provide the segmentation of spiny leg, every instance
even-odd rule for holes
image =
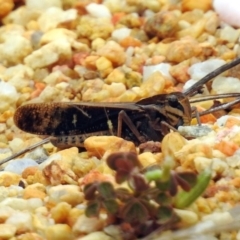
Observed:
[[[142,136],[141,135],[137,129],[134,125],[132,121],[128,116],[124,110],[123,110],[119,112],[118,119],[118,123],[117,136],[120,137],[121,137],[122,129],[122,123],[125,122],[125,123],[130,129],[136,137],[141,143],[146,141],[146,139]]]

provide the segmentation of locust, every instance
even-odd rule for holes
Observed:
[[[192,118],[222,109],[226,109],[235,104],[240,102],[240,93],[229,93],[218,95],[213,95],[191,100],[190,98],[200,92],[205,84],[223,72],[239,64],[240,57],[231,62],[227,63],[208,74],[196,83],[186,90],[182,92],[173,92],[169,94],[161,94],[146,98],[136,102],[103,103],[89,102],[81,102],[77,103],[67,102],[37,103],[27,104],[19,107],[14,114],[14,121],[17,127],[26,132],[42,136],[48,136],[44,140],[5,159],[0,162],[2,164],[49,141],[54,145],[60,148],[66,148],[72,146],[83,147],[83,143],[86,138],[90,136],[111,135],[115,135],[131,141],[138,145],[150,141],[160,141],[164,135],[170,131],[170,129],[176,130],[180,126],[187,126],[191,124]],[[210,109],[200,113],[192,109],[191,103],[219,98],[224,98],[235,97],[235,100]]]

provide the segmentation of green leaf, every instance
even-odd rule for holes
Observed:
[[[85,215],[88,217],[98,217],[100,211],[101,205],[98,201],[92,201],[88,202],[88,203],[87,207],[85,211]]]
[[[167,205],[171,204],[171,199],[172,199],[168,194],[164,192],[159,192],[155,199],[154,197],[154,200],[158,203],[162,205]]]
[[[109,199],[102,202],[102,203],[105,208],[106,209],[108,213],[113,214],[114,214],[118,211],[118,207],[119,207],[116,200],[112,199]]]
[[[146,190],[150,187],[149,186],[146,181],[143,175],[139,174],[133,174],[129,179],[129,186],[134,190],[137,192],[141,192]]]
[[[176,178],[178,183],[182,188],[183,190],[188,191],[196,184],[197,180],[197,175],[193,172],[183,172],[181,173],[175,173]]]
[[[152,170],[148,171],[144,174],[147,180],[150,181],[157,181],[161,179],[162,175],[162,170],[158,169],[154,169],[156,170]]]
[[[133,196],[133,195],[128,189],[124,188],[118,188],[115,190],[116,196],[117,198],[122,201],[125,202],[129,201],[129,198],[130,200]]]
[[[144,223],[148,219],[149,215],[147,210],[145,206],[136,199],[133,200],[128,202],[123,208],[121,212],[122,217],[124,221],[134,224]]]
[[[104,199],[108,199],[116,197],[115,196],[115,192],[113,187],[111,183],[109,182],[101,182],[100,184],[99,182],[98,189],[98,190],[100,194]]]
[[[98,182],[93,182],[95,183],[92,183],[85,185],[83,190],[84,196],[86,200],[94,200],[96,197],[96,192],[98,184]]]
[[[168,191],[170,187],[170,181],[156,181],[156,187],[161,191]]]
[[[169,206],[160,206],[157,211],[156,215],[158,219],[158,223],[160,224],[164,224],[168,222],[173,218],[174,214],[173,208]]]
[[[177,208],[181,208],[179,209],[185,208],[189,206],[200,196],[201,196],[208,186],[211,179],[211,171],[207,169],[207,170],[204,171],[197,176],[197,182],[193,188],[188,192],[184,191],[179,191],[179,192],[176,196],[174,202],[174,206]]]

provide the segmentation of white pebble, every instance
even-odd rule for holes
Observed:
[[[147,80],[150,76],[153,73],[157,71],[158,71],[164,76],[169,77],[167,78],[172,79],[171,75],[170,75],[169,71],[171,67],[171,65],[167,63],[161,63],[159,64],[147,66],[144,66],[143,69],[143,81]]]
[[[45,10],[51,7],[57,7],[62,8],[62,1],[60,0],[43,0],[39,1],[33,0],[26,0],[26,4],[27,8],[28,8],[32,10]]]
[[[109,10],[105,5],[93,3],[91,3],[86,6],[87,13],[88,12],[92,17],[101,18],[105,17],[107,18],[111,18],[111,16],[112,16],[110,11]]]
[[[240,80],[237,78],[231,77],[227,77],[219,76],[215,78],[212,83],[212,88],[217,94],[226,93],[231,93],[240,92]]]
[[[214,222],[217,225],[229,224],[230,223],[234,220],[233,219],[230,213],[228,212],[216,212],[211,214],[210,214],[202,217],[202,220],[205,221],[209,221],[209,220]]]
[[[6,224],[10,224],[16,227],[18,231],[24,231],[28,230],[29,231],[33,230],[33,223],[31,214],[27,212],[16,212],[5,221]]]
[[[221,20],[226,23],[233,26],[238,27],[240,27],[240,4],[239,0],[233,0],[229,1],[223,0],[214,0],[213,2],[213,6],[215,10],[218,14]]]
[[[47,32],[47,31],[55,28],[60,24],[65,22],[69,22],[75,20],[77,17],[77,10],[75,9],[71,9],[64,11],[62,9],[55,7],[49,7],[38,19],[38,23],[40,28],[43,32]]]
[[[188,73],[190,74],[191,78],[195,80],[199,80],[214,70],[223,65],[226,63],[224,60],[220,59],[212,59],[199,63],[193,64],[190,68],[189,66]]]
[[[16,90],[16,88],[8,83],[1,81],[0,82],[0,112],[5,112],[3,111],[9,110],[10,107],[15,105],[19,97],[19,95]]]
[[[237,30],[233,28],[230,26],[225,26],[221,29],[220,30],[220,39],[225,40],[225,41],[233,43],[237,42],[238,39],[240,34],[239,30]]]
[[[5,171],[12,172],[18,174],[22,174],[23,171],[28,167],[34,166],[38,166],[38,165],[34,160],[30,159],[23,158],[23,159],[16,160],[9,162],[9,163],[4,169]]]
[[[9,146],[14,152],[18,152],[18,151],[22,150],[24,142],[21,138],[14,138],[13,140],[9,141]]]
[[[123,39],[124,39],[124,38],[129,36],[131,32],[131,29],[124,27],[123,28],[117,29],[115,29],[112,33],[112,35],[111,35],[114,40],[119,41]]]
[[[52,64],[59,60],[59,58],[64,56],[67,57],[71,56],[72,52],[71,46],[70,42],[66,39],[62,38],[62,39],[55,40],[34,51],[24,59],[25,64],[31,68],[35,69],[37,68],[41,68]]]
[[[77,220],[73,226],[73,228],[72,228],[74,233],[79,234],[83,233],[87,234],[98,231],[103,229],[104,225],[105,224],[103,219],[97,218],[89,218],[84,215],[80,215]]]

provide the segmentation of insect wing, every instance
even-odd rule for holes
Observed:
[[[107,121],[110,120],[113,125],[117,126],[118,113],[122,110],[124,110],[130,114],[139,110],[138,106],[133,103],[85,103],[41,103],[29,104],[19,107],[15,113],[14,118],[15,123],[21,130],[38,135],[50,135],[55,136],[70,135],[74,135],[94,132],[108,130],[109,128]]]

